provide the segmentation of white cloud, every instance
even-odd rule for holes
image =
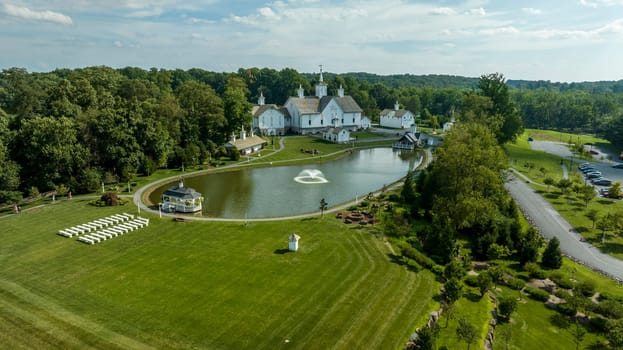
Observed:
[[[623,5],[623,0],[580,0],[580,4],[587,7],[595,8],[603,6],[610,6]]]
[[[113,42],[113,44],[115,47],[119,47],[117,48],[123,47],[123,43],[121,41],[117,40]]]
[[[455,10],[451,9],[453,8],[445,7],[440,7],[430,10],[430,14],[435,15],[451,15],[455,14]]]
[[[481,30],[480,33],[484,35],[506,35],[519,34],[520,32],[518,29],[512,26],[505,26],[507,27],[490,28]]]
[[[484,8],[480,7],[481,8],[478,8],[471,9],[465,13],[468,15],[476,15],[485,16],[486,14],[486,12]]]
[[[527,14],[530,15],[541,15],[542,13],[543,12],[539,9],[533,8],[522,8],[522,11]]]
[[[58,12],[48,11],[35,11],[30,9],[26,7],[22,7],[16,6],[9,4],[4,4],[4,12],[11,16],[29,20],[44,21],[68,25],[72,24],[72,19],[70,17]]]

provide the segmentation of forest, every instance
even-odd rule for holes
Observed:
[[[51,190],[70,190],[77,194],[95,191],[104,183],[126,182],[141,174],[150,174],[158,168],[170,168],[203,163],[209,156],[226,156],[223,144],[231,133],[251,123],[250,108],[261,92],[268,103],[283,104],[301,84],[309,96],[318,78],[317,74],[299,72],[293,69],[242,68],[235,72],[213,72],[200,69],[143,69],[134,67],[114,68],[100,66],[75,69],[59,69],[49,72],[30,72],[20,68],[3,69],[0,76],[0,203],[13,203],[25,196]],[[623,91],[621,82],[565,83],[506,81],[500,74],[490,76],[503,82],[518,113],[516,118],[493,120],[501,123],[496,136],[499,141],[512,141],[518,126],[594,133],[623,146]],[[437,128],[452,118],[462,121],[478,119],[482,115],[497,115],[495,96],[482,96],[479,79],[438,75],[417,76],[407,75],[380,76],[367,73],[327,74],[325,80],[332,95],[341,86],[362,106],[363,114],[375,121],[382,109],[391,108],[396,101],[419,116],[417,124]]]

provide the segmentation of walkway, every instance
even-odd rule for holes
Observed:
[[[572,227],[555,209],[530,187],[525,182],[513,177],[505,185],[507,189],[531,224],[535,225],[546,238],[550,239],[556,237],[559,239],[562,252],[572,259],[579,262],[594,271],[599,272],[620,282],[623,281],[623,261],[604,253],[589,243],[581,240],[581,237]]]

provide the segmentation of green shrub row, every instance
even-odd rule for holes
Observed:
[[[523,291],[527,292],[529,297],[535,300],[544,302],[548,300],[550,295],[549,294],[549,293],[543,290],[537,288],[527,287],[523,289],[525,290]]]

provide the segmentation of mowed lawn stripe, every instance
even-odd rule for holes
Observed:
[[[306,279],[313,288],[302,289],[307,293],[300,293],[300,297],[289,304],[284,310],[288,310],[289,316],[284,320],[277,319],[268,327],[271,333],[265,334],[265,339],[289,339],[289,343],[281,342],[277,345],[283,346],[294,347],[301,345],[312,346],[303,342],[299,336],[310,334],[312,326],[317,323],[326,311],[352,282],[365,269],[364,258],[356,244],[356,237],[347,231],[340,233],[340,239],[349,245],[342,246],[341,255],[349,263],[338,265],[324,266],[325,271],[329,272],[328,277],[313,275]],[[264,341],[258,344],[259,348],[267,347],[271,345]]]
[[[380,274],[374,278],[369,278],[376,270],[377,262],[372,257],[371,245],[362,244],[363,235],[367,235],[366,240],[377,239],[366,231],[360,230],[352,230],[351,232],[357,244],[356,250],[363,252],[366,259],[364,262],[365,272],[354,282],[349,284],[348,289],[334,299],[329,309],[327,309],[321,319],[316,323],[312,329],[306,330],[305,335],[296,346],[300,345],[304,348],[315,348],[320,349],[335,345],[349,330],[349,326],[357,316],[358,313],[363,312],[366,308],[366,303],[365,298],[370,296],[374,291],[376,286],[382,282]],[[366,288],[361,288],[364,283],[368,284]]]
[[[240,329],[241,324],[255,325],[252,330],[261,341],[255,342],[252,346],[257,349],[268,348],[273,348],[275,344],[283,342],[285,330],[281,333],[282,327],[298,318],[307,317],[299,311],[304,310],[317,302],[318,296],[327,292],[325,288],[308,288],[309,284],[316,286],[323,282],[330,286],[338,282],[343,274],[353,266],[353,259],[344,246],[339,244],[326,251],[322,260],[315,260],[316,265],[308,263],[304,256],[305,252],[304,248],[295,253],[285,253],[295,255],[302,256],[303,265],[290,273],[296,274],[296,278],[286,275],[277,280],[281,282],[279,286],[271,285],[272,292],[264,298],[257,299],[253,298],[247,302],[252,307],[263,307],[263,310],[256,315],[255,322],[251,319],[234,319],[228,329],[222,333],[236,327]],[[233,341],[245,341],[245,339],[232,339],[228,336],[225,340],[221,337],[209,345],[224,345]],[[327,266],[338,266],[339,270],[326,269]],[[308,235],[305,244],[309,244],[313,237]],[[269,295],[273,302],[267,302]],[[242,346],[245,344],[233,344]]]
[[[382,299],[401,301],[404,286],[397,282],[387,282],[396,287],[394,296],[389,288],[378,283],[403,279],[405,285],[414,274],[408,275],[403,268],[390,262],[379,238],[372,235],[374,228],[345,225],[331,217],[256,223],[178,222],[147,214],[151,221],[149,226],[92,246],[55,235],[58,229],[125,211],[131,212],[133,207],[95,208],[78,199],[44,207],[36,212],[9,217],[0,221],[0,235],[4,243],[0,249],[0,263],[8,268],[0,270],[0,279],[13,282],[83,318],[87,326],[90,322],[144,344],[158,348],[310,348],[335,347],[342,337],[348,337],[344,344],[354,344],[351,333],[376,334],[374,309],[390,308]],[[412,319],[422,319],[422,314],[404,318],[405,323],[395,322],[388,334],[404,334],[413,328]],[[89,344],[88,333],[73,325],[61,329],[92,347],[103,348],[108,346]],[[287,248],[287,238],[293,231],[302,236],[299,252],[282,254]],[[37,307],[27,307],[29,301],[19,307],[36,314]],[[359,311],[358,307],[369,307],[370,311]],[[382,342],[395,344],[403,339]],[[51,318],[61,317],[52,312]],[[340,319],[342,313],[350,316]],[[367,313],[372,321],[366,322]],[[324,335],[326,329],[334,330]]]

